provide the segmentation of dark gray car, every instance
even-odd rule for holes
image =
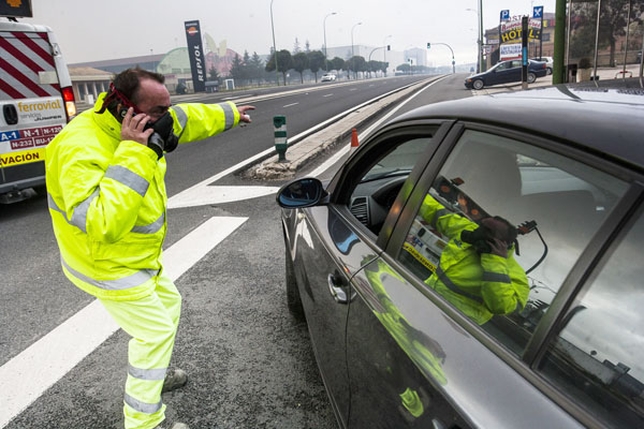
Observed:
[[[290,312],[307,321],[318,365],[340,426],[355,428],[502,428],[644,427],[644,297],[642,251],[644,244],[644,125],[644,92],[640,89],[614,90],[560,86],[512,94],[476,97],[430,105],[399,117],[371,135],[327,184],[315,178],[302,178],[286,184],[276,196],[281,208],[286,254],[286,290]],[[491,219],[506,232],[498,235]]]
[[[485,87],[494,85],[519,82],[522,82],[522,71],[523,65],[522,60],[510,60],[499,62],[487,71],[470,76],[466,78],[464,84],[466,88],[471,89],[479,90]],[[533,60],[528,60],[526,82],[530,84],[534,83],[538,78],[546,76],[548,68],[546,63]]]

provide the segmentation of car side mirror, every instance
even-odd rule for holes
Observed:
[[[279,205],[284,208],[303,208],[317,205],[327,194],[321,181],[316,178],[301,178],[283,185],[277,193],[276,200]]]

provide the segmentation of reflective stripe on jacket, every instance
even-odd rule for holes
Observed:
[[[486,253],[480,254],[469,244],[461,242],[460,237],[462,230],[474,230],[479,226],[465,217],[447,210],[431,196],[427,194],[420,212],[422,217],[442,234],[449,237],[449,241],[442,253],[436,271],[425,282],[480,325],[486,322],[496,314],[508,314],[525,306],[529,293],[529,288],[526,274],[514,258],[514,248],[508,249],[508,258]]]
[[[99,298],[121,300],[136,299],[150,293],[154,286],[154,279],[162,267],[162,247],[167,228],[166,215],[167,196],[164,181],[166,162],[164,157],[158,160],[154,151],[134,141],[120,141],[120,123],[107,111],[100,115],[89,109],[73,119],[48,145],[46,151],[46,176],[49,208],[56,237],[60,251],[63,270],[70,281],[83,290]],[[223,103],[218,105],[188,104],[173,106],[170,111],[175,120],[174,131],[181,143],[205,139],[235,126],[239,120],[239,112],[233,103]],[[100,94],[94,110],[98,111],[106,94]]]

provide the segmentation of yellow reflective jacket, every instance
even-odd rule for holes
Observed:
[[[474,230],[478,227],[476,223],[460,215],[449,211],[428,194],[420,211],[420,215],[439,232],[450,239],[440,255],[439,265],[434,273],[425,282],[480,325],[485,323],[496,314],[509,314],[518,309],[523,309],[528,299],[529,287],[525,272],[514,258],[514,248],[509,249],[507,258],[487,253],[479,254],[473,246],[460,240],[462,230]]]
[[[94,111],[85,111],[71,121],[48,145],[46,151],[46,178],[49,210],[60,252],[63,271],[70,281],[83,290],[102,299],[125,300],[137,299],[151,293],[155,279],[162,267],[162,247],[167,228],[166,213],[167,195],[164,180],[166,169],[165,157],[158,159],[154,151],[134,141],[121,141],[120,133],[121,125],[107,110],[102,114],[94,113],[101,107],[106,93],[99,95]],[[217,104],[179,104],[169,109],[174,121],[174,132],[182,143],[205,139],[238,125],[240,114],[233,102]]]

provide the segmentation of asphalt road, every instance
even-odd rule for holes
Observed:
[[[219,180],[209,179],[273,145],[272,116],[285,114],[290,135],[295,136],[316,124],[374,96],[406,83],[405,79],[386,79],[312,88],[278,98],[262,99],[250,93],[236,101],[257,105],[251,126],[238,128],[213,139],[185,146],[168,156],[168,189],[171,197],[178,197],[197,184],[195,202],[188,207],[172,208],[169,214],[169,231],[165,246],[167,266],[178,267],[176,283],[184,298],[183,313],[172,364],[188,371],[191,380],[184,389],[164,395],[169,415],[190,424],[192,428],[331,428],[337,426],[316,366],[305,325],[293,322],[286,309],[284,293],[284,258],[278,208],[274,201],[274,189],[284,182],[250,183],[238,175],[227,175]],[[84,319],[75,330],[68,331],[64,341],[45,342],[92,306],[93,299],[71,285],[60,272],[59,261],[44,198],[38,196],[24,202],[0,208],[0,257],[3,281],[0,292],[0,393],[0,426],[12,429],[73,428],[122,428],[122,396],[126,373],[127,335],[120,330],[108,335],[76,363],[72,360],[78,346],[106,324],[100,317]],[[398,113],[421,104],[472,95],[462,87],[463,75],[453,75],[412,99]],[[64,370],[52,383],[30,393],[29,389],[71,362],[71,370]],[[203,227],[213,224],[224,230],[231,221],[235,225],[218,239]],[[180,270],[178,266],[191,258],[204,241],[206,248],[196,262]],[[264,196],[241,199],[252,186],[264,188]],[[26,404],[15,417],[9,410],[26,397]],[[220,199],[226,192],[233,194],[233,202]],[[200,245],[185,242],[195,235]],[[214,185],[216,197],[205,197]],[[307,168],[320,166],[321,158]],[[38,344],[50,345],[39,350]]]

